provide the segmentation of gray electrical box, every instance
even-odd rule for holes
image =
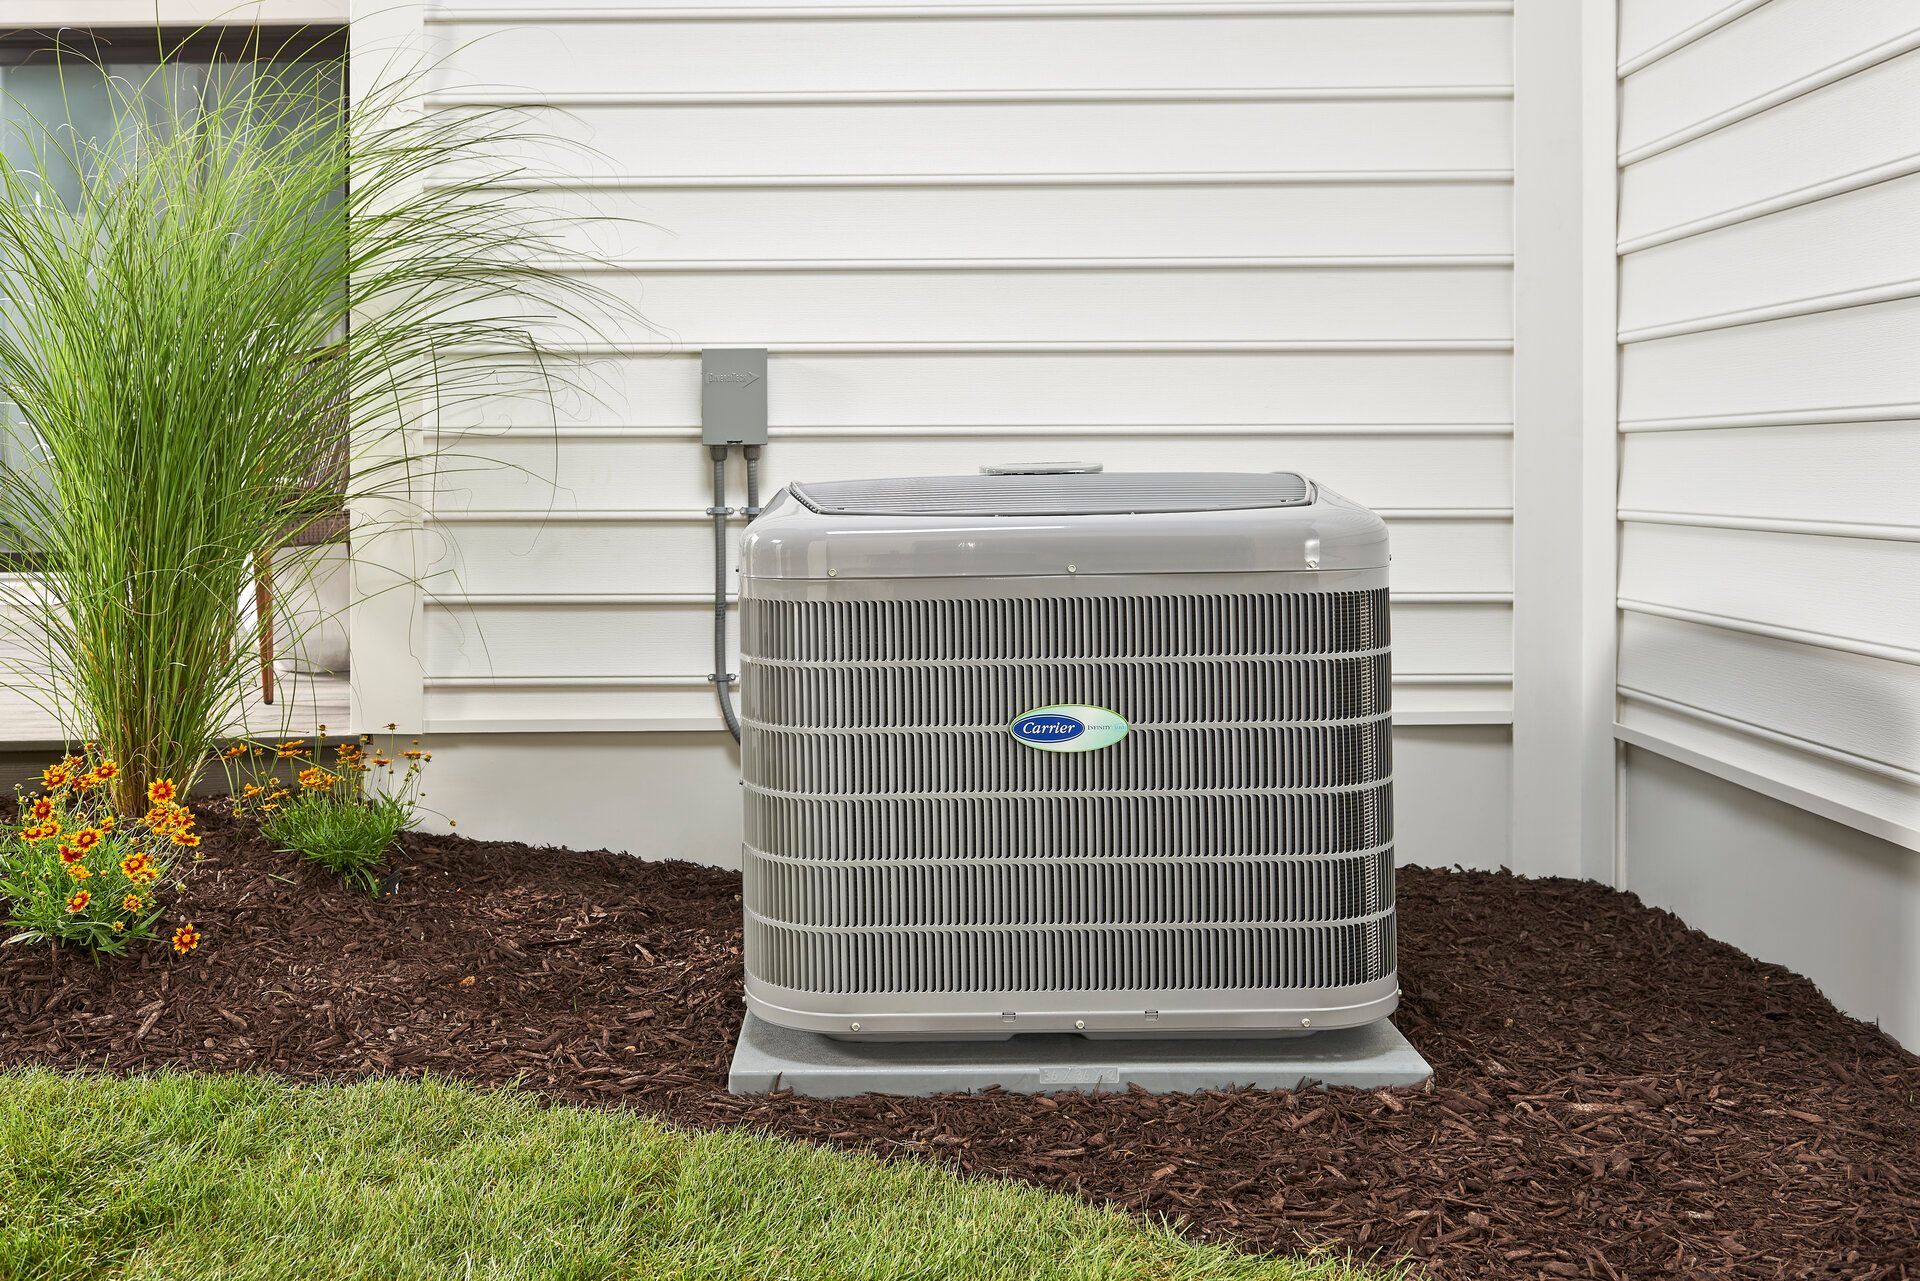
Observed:
[[[768,437],[767,350],[761,348],[703,349],[701,371],[702,440],[705,445],[765,445]]]

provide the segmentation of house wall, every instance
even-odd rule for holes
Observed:
[[[0,16],[6,29],[52,27],[90,28],[219,25],[277,24],[343,24],[348,21],[351,0],[9,0]]]
[[[582,802],[547,808],[533,836],[730,862],[735,839],[734,758],[719,736],[710,685],[708,462],[698,443],[698,350],[707,345],[768,346],[772,431],[765,480],[970,471],[984,463],[1085,456],[1115,469],[1300,469],[1383,511],[1392,527],[1400,790],[1409,856],[1490,866],[1507,860],[1514,588],[1514,16],[1505,2],[890,6],[867,15],[815,8],[555,10],[470,2],[421,8],[420,25],[441,59],[432,104],[524,103],[593,156],[548,154],[541,200],[575,216],[613,266],[596,279],[638,305],[654,328],[597,335],[592,397],[568,402],[558,425],[509,397],[445,426],[447,447],[503,466],[464,469],[439,495],[425,534],[436,577],[414,631],[419,725],[444,747],[437,786],[470,832],[519,831],[535,749],[564,738],[572,777],[605,782],[632,799],[618,816]],[[367,682],[403,704],[407,681],[370,672]],[[405,666],[358,642],[355,668]]]
[[[1912,947],[1920,837],[1920,417],[1920,132],[1920,17],[1909,0],[1779,0],[1731,5],[1622,0],[1619,117],[1619,723],[1627,743],[1625,883],[1710,931],[1809,973],[1850,1009],[1916,1036]],[[1722,779],[1788,803],[1770,804]]]

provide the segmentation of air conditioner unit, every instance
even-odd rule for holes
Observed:
[[[1281,1034],[1351,1026],[1385,1018],[1397,1005],[1386,528],[1376,515],[1294,473],[1104,473],[1088,470],[791,484],[752,525],[744,542],[741,585],[746,996],[766,1022],[850,1039],[979,1039],[1062,1031],[1109,1037]]]

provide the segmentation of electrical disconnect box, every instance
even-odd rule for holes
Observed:
[[[702,441],[709,446],[758,446],[768,443],[767,350],[762,348],[705,349],[702,353],[701,382]]]

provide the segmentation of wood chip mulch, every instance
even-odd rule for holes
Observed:
[[[1177,1222],[1191,1236],[1281,1253],[1324,1242],[1384,1261],[1408,1256],[1439,1278],[1920,1278],[1920,1061],[1873,1028],[1839,1015],[1808,981],[1688,930],[1676,918],[1595,884],[1413,868],[1401,872],[1402,1028],[1437,1069],[1425,1093],[1318,1092],[840,1100],[729,1097],[723,1080],[741,1010],[737,875],[686,865],[437,837],[410,836],[398,894],[377,904],[282,856],[220,815],[205,814],[207,840],[180,907],[206,937],[198,953],[177,959],[159,947],[101,966],[42,947],[0,950],[0,1062],[117,1069],[254,1069],[312,1080],[432,1072],[488,1083],[516,1082],[567,1102],[627,1106],[696,1126],[751,1126],[888,1156],[936,1159],[968,1173],[1012,1177]]]

